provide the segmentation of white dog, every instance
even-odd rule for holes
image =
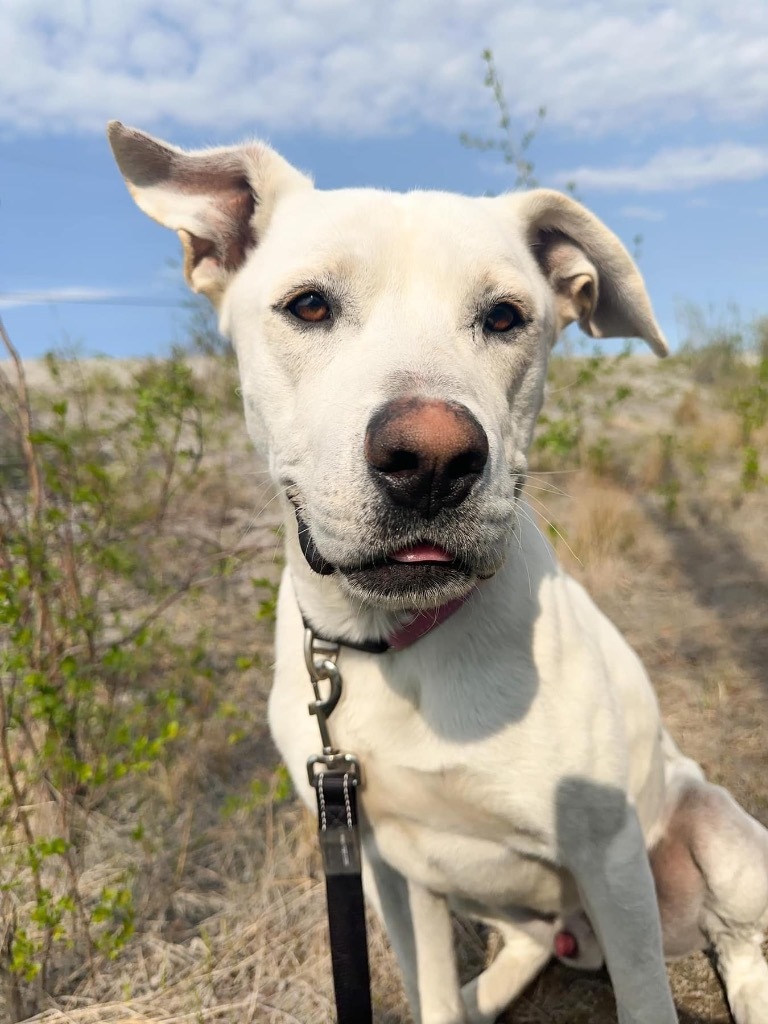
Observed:
[[[768,970],[759,946],[768,918],[768,833],[680,752],[661,725],[654,692],[636,655],[578,585],[557,567],[521,499],[533,426],[542,401],[548,354],[562,328],[573,320],[594,336],[639,336],[660,356],[667,352],[638,271],[617,237],[571,198],[546,190],[489,198],[366,190],[323,191],[261,143],[188,153],[113,122],[108,133],[119,166],[140,209],[182,237],[187,282],[212,300],[237,351],[248,430],[265,452],[285,510],[287,565],[279,600],[276,677],[270,703],[271,730],[304,800],[313,801],[304,763],[319,747],[316,722],[305,713],[309,686],[302,652],[303,616],[323,636],[352,641],[389,640],[395,649],[379,655],[342,648],[343,696],[330,722],[335,745],[358,755],[365,771],[361,794],[367,884],[399,958],[414,1016],[422,1024],[493,1021],[555,953],[580,965],[608,964],[621,1024],[670,1024],[677,1020],[663,958],[711,947],[737,1024],[768,1023]],[[462,991],[451,938],[450,907],[495,925],[505,941],[496,961]]]

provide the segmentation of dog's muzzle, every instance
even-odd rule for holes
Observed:
[[[490,454],[487,433],[469,409],[458,403],[406,396],[387,403],[372,415],[365,433],[363,456],[376,491],[375,509],[360,552],[344,562],[330,562],[320,551],[298,498],[294,498],[300,547],[309,566],[321,576],[336,573],[357,599],[393,608],[428,608],[465,597],[480,579],[489,577],[498,567],[495,559],[478,559],[476,525],[471,537],[459,507],[481,486]]]

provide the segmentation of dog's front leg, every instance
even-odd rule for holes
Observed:
[[[405,878],[368,847],[366,895],[379,912],[402,970],[406,992],[417,1024],[465,1024],[466,1018],[460,990],[450,914],[445,898]]]
[[[465,1020],[464,1004],[461,995],[449,908],[445,898],[410,880],[408,886],[409,904],[413,921],[416,950],[416,960],[421,1024],[463,1024]]]
[[[677,1024],[678,1018],[672,997],[663,954],[662,935],[654,884],[641,827],[635,811],[618,791],[588,783],[579,783],[570,790],[569,799],[561,800],[558,826],[562,856],[578,885],[585,909],[602,947],[616,998],[619,1024]],[[590,790],[589,800],[579,799]]]

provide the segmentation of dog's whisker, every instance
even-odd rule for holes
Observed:
[[[534,502],[537,507],[534,511],[539,512],[540,508],[549,515],[552,515],[552,511],[543,500],[536,496],[528,493],[526,496],[528,502]]]
[[[557,567],[557,561],[552,546],[543,533],[528,509],[523,506],[518,509],[518,514],[531,525],[543,544],[550,560],[553,566]]]
[[[533,482],[527,481],[524,493],[529,494],[531,490],[537,490],[558,495],[567,498],[572,499],[573,495],[562,489],[546,481]]]
[[[582,561],[579,557],[573,550],[569,543],[554,523],[541,513],[537,511],[537,513],[546,524],[563,543],[575,560],[581,565],[583,565]]]

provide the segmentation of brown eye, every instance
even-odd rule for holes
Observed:
[[[524,320],[522,315],[518,308],[509,302],[501,302],[494,305],[486,316],[483,325],[484,329],[491,333],[502,333],[507,332],[523,324]]]
[[[330,319],[331,313],[329,304],[323,295],[317,292],[306,292],[293,299],[286,307],[289,312],[298,319],[310,323],[318,323]]]

